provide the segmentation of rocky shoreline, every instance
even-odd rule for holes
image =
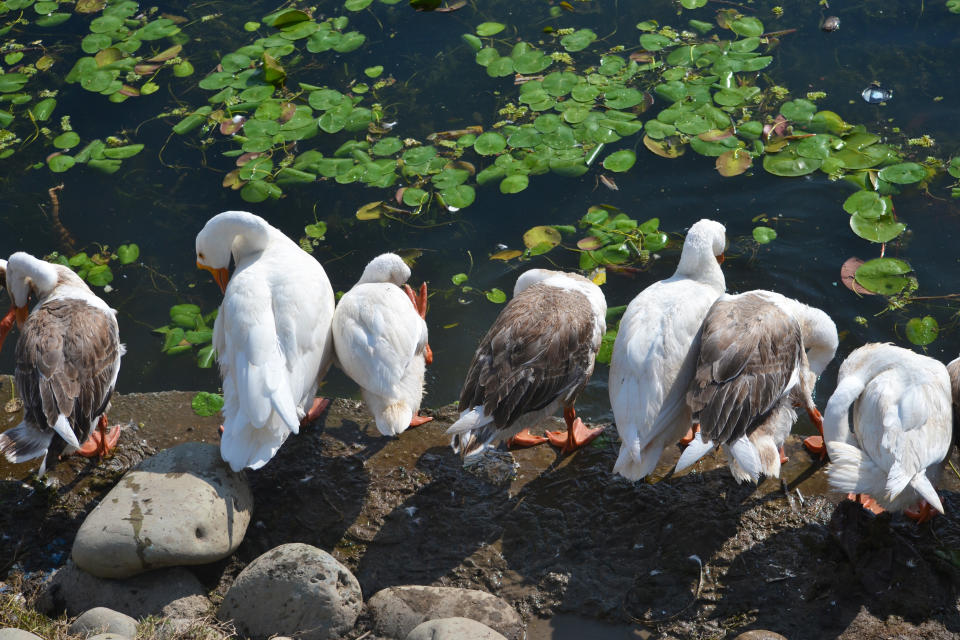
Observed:
[[[857,637],[949,638],[959,632],[960,482],[950,469],[941,491],[948,514],[920,528],[899,517],[872,517],[827,494],[822,468],[791,439],[783,482],[769,479],[756,488],[736,485],[719,455],[679,478],[668,476],[669,460],[655,471],[658,482],[633,484],[610,474],[617,444],[612,426],[597,443],[568,458],[545,446],[491,460],[485,467],[464,469],[450,452],[443,432],[453,416],[452,408],[430,413],[436,420],[393,439],[381,437],[361,404],[338,399],[324,418],[290,439],[265,469],[235,475],[218,459],[216,418],[197,418],[189,409],[190,394],[171,392],[118,397],[110,420],[126,422],[117,455],[99,466],[73,457],[56,468],[51,488],[29,481],[29,465],[1,467],[0,496],[0,626],[36,631],[44,638],[84,637],[105,630],[116,638],[178,638],[269,637],[376,639],[564,638],[563,628],[537,624],[555,617],[591,629],[578,637],[732,638],[749,631],[772,630],[788,638]],[[2,413],[0,429],[16,424],[17,413]],[[1,382],[0,407],[8,403],[10,384]],[[5,629],[0,640],[18,638]]]

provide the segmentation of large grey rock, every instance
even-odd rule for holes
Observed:
[[[29,632],[23,630],[12,628],[0,629],[0,640],[43,640],[41,637]]]
[[[238,576],[226,594],[217,615],[223,621],[231,620],[240,634],[259,640],[279,634],[292,636],[302,640],[324,640],[342,637],[355,623],[362,606],[362,597],[359,583],[347,568],[325,551],[303,543],[290,543],[272,549],[251,562]]]
[[[77,568],[74,563],[70,562],[58,570],[47,583],[37,603],[37,608],[49,615],[55,616],[65,611],[68,615],[75,616],[95,607],[108,606],[112,609],[137,619],[153,615],[176,617],[195,617],[203,615],[209,611],[210,603],[206,597],[204,588],[193,574],[182,568],[163,569],[122,580],[103,579],[92,576]]]
[[[218,448],[212,444],[192,442],[175,446],[145,460],[123,477],[83,522],[74,541],[72,556],[77,566],[91,574],[105,578],[125,578],[156,568],[210,563],[230,555],[240,545],[250,520],[253,501],[251,492],[244,476],[233,472],[222,460]]]
[[[368,602],[368,608],[373,617],[375,632],[379,635],[395,638],[405,638],[418,625],[429,620],[456,617],[470,618],[495,630],[510,640],[516,640],[522,636],[524,625],[519,615],[509,604],[493,595],[482,591],[444,587],[420,586],[413,585],[386,588],[373,595]]]
[[[110,632],[95,635],[86,639],[89,640],[132,640],[134,636],[127,636],[127,635]]]
[[[504,636],[487,626],[469,618],[455,617],[430,620],[417,625],[407,636],[405,640],[506,640]]]
[[[69,627],[69,634],[85,635],[92,632],[97,633],[107,632],[132,638],[136,635],[137,621],[132,617],[105,607],[96,607],[81,614]]]

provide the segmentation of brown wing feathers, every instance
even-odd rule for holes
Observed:
[[[750,433],[761,424],[778,402],[800,360],[803,347],[800,329],[795,320],[775,305],[757,297],[741,297],[735,300],[719,300],[712,308],[705,321],[700,356],[694,382],[688,394],[688,401],[701,425],[704,439],[710,439],[719,444],[730,442]]]
[[[565,399],[575,397],[584,386],[592,370],[594,345],[592,308],[586,298],[580,294],[550,286],[539,284],[529,288],[508,303],[481,342],[471,363],[460,399],[459,410],[463,411],[475,406],[482,406],[500,429],[510,425],[522,414],[543,408],[559,397]]]

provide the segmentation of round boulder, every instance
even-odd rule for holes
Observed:
[[[251,492],[244,476],[234,472],[222,461],[218,448],[212,444],[189,442],[170,448],[142,462],[122,478],[83,522],[76,536],[72,552],[73,561],[84,571],[101,578],[125,578],[156,568],[210,563],[230,555],[240,545],[250,520],[253,501]]]
[[[506,640],[504,636],[483,624],[468,618],[454,617],[430,620],[422,623],[417,626],[407,635],[406,640]]]
[[[96,607],[83,612],[69,627],[69,634],[86,635],[91,632],[96,633],[106,632],[132,638],[136,635],[137,621],[132,617],[105,607]]]
[[[0,630],[0,640],[43,640],[41,637],[29,632],[20,629],[12,628],[4,628]]]
[[[302,640],[323,640],[340,638],[353,627],[362,607],[362,597],[359,583],[347,568],[325,551],[303,543],[289,543],[272,549],[251,562],[238,576],[226,594],[217,615],[221,620],[232,621],[239,633],[255,640],[265,639],[278,634],[292,636]]]
[[[517,640],[523,636],[524,625],[516,611],[504,600],[483,591],[457,588],[410,585],[386,588],[376,593],[368,600],[368,608],[373,618],[375,634],[393,638],[406,638],[415,627],[428,620],[456,617],[469,618],[493,629],[510,640]]]

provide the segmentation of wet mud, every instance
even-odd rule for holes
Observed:
[[[305,542],[330,551],[356,574],[366,598],[381,588],[409,583],[482,589],[508,600],[529,621],[528,638],[731,638],[750,629],[769,629],[792,639],[838,637],[955,638],[960,631],[957,590],[960,585],[960,482],[949,466],[940,485],[947,513],[920,527],[901,516],[873,516],[829,493],[822,465],[791,439],[782,480],[767,479],[758,486],[736,485],[720,453],[679,477],[668,474],[679,448],[660,464],[650,483],[630,483],[610,473],[618,448],[615,427],[576,455],[560,456],[549,445],[515,452],[516,474],[501,474],[499,483],[461,465],[443,433],[455,415],[452,408],[427,413],[436,419],[397,438],[383,438],[360,402],[336,400],[328,414],[288,441],[267,467],[247,474],[255,497],[254,518],[241,546],[229,560],[193,569],[217,600],[244,566],[269,548],[288,542]],[[29,480],[34,465],[0,466],[0,580],[16,570],[36,579],[65,562],[76,530],[85,516],[131,465],[159,450],[187,440],[217,441],[217,419],[196,417],[189,408],[190,393],[124,395],[115,400],[110,422],[126,422],[117,455],[99,465],[73,457],[56,467],[53,488]],[[14,425],[19,416],[2,412],[0,429]],[[9,400],[9,382],[1,383],[0,408]],[[363,617],[352,638],[367,632]]]

